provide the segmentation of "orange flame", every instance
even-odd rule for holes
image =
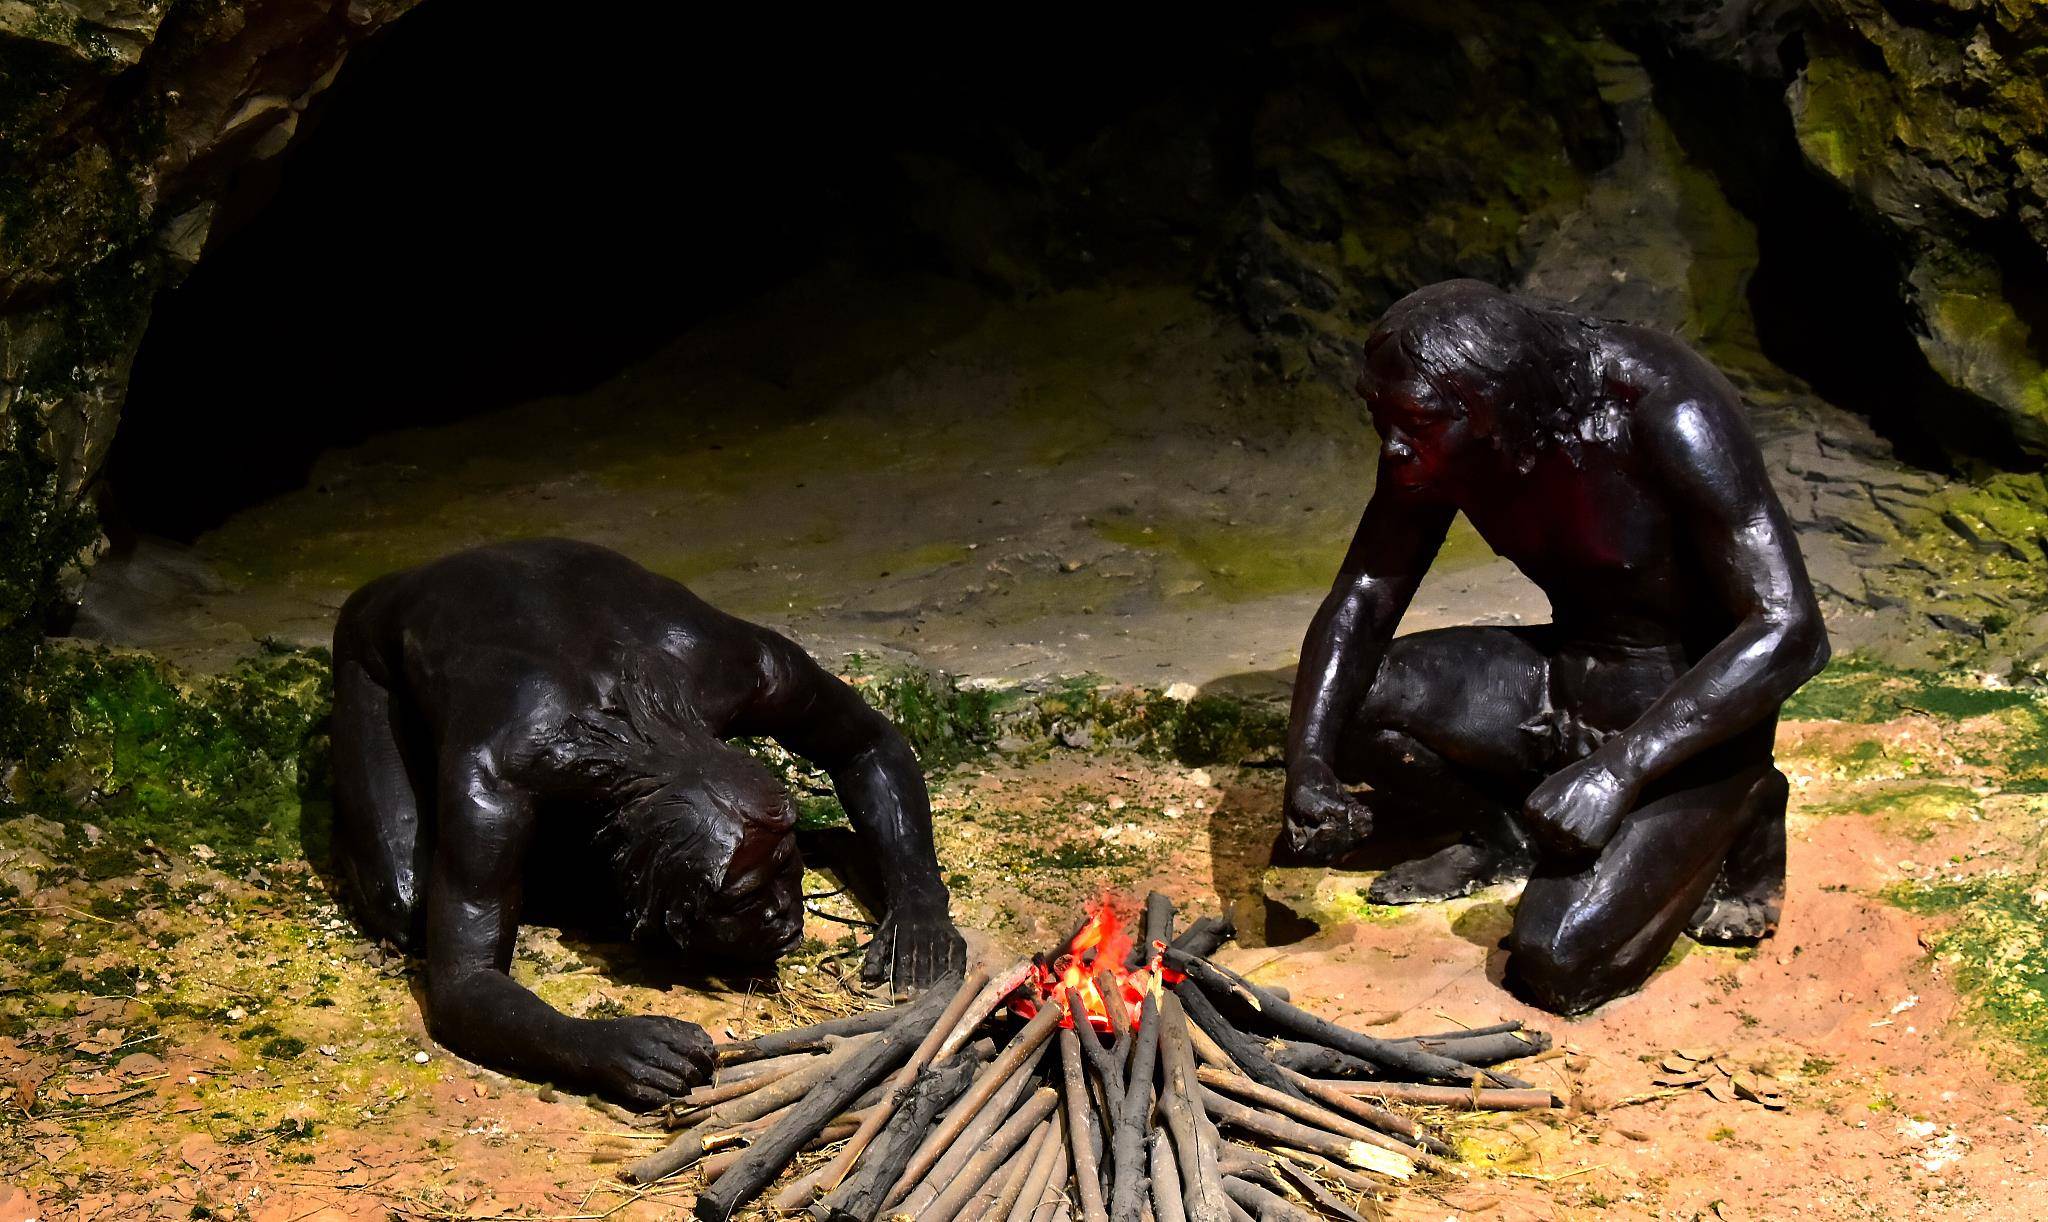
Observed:
[[[1036,1014],[1040,1005],[1049,1002],[1066,1010],[1060,1025],[1073,1028],[1075,1020],[1068,998],[1068,989],[1077,993],[1087,1022],[1100,1031],[1113,1030],[1108,1003],[1097,982],[1096,976],[1106,972],[1131,1027],[1136,1028],[1144,995],[1157,992],[1161,984],[1177,982],[1179,976],[1162,965],[1163,943],[1154,943],[1146,962],[1133,969],[1125,966],[1134,942],[1110,899],[1100,898],[1087,904],[1088,919],[1049,964],[1041,958],[1027,982],[1010,1001],[1012,1011],[1027,1019]]]

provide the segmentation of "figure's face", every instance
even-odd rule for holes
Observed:
[[[692,778],[693,804],[710,822],[710,841],[720,846],[719,861],[710,864],[712,890],[691,916],[672,914],[669,920],[670,935],[686,949],[750,965],[768,964],[793,947],[802,930],[801,861],[795,838],[796,811],[778,778],[746,754],[720,746],[696,759],[697,775]]]
[[[709,899],[687,933],[691,948],[747,965],[768,965],[795,946],[802,933],[802,866],[793,831],[755,835],[744,841],[723,884]]]
[[[1369,356],[1358,385],[1375,428],[1382,440],[1382,472],[1400,485],[1412,488],[1435,485],[1458,474],[1481,448],[1467,413],[1412,366],[1395,343],[1380,344]]]

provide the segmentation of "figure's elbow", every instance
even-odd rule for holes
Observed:
[[[1773,652],[1778,665],[1793,687],[1803,684],[1819,673],[1831,658],[1832,652],[1824,620],[1817,606],[1809,601],[1780,620],[1777,626],[1778,641]]]

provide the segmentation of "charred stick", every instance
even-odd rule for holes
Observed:
[[[1048,1004],[1028,1023],[978,1075],[966,1094],[924,1139],[884,1201],[885,1205],[893,1206],[917,1184],[996,1093],[1002,1089],[1028,1059],[1035,1063],[1037,1054],[1057,1026],[1060,1015],[1058,1007]]]
[[[868,1011],[806,1027],[773,1033],[751,1039],[714,1045],[714,1052],[719,1066],[736,1065],[791,1053],[820,1051],[826,1048],[828,1037],[848,1037],[879,1032],[893,1025],[906,1007],[900,1005],[884,1009]]]
[[[1219,1047],[1236,1067],[1253,1080],[1273,1090],[1308,1102],[1308,1096],[1289,1081],[1283,1072],[1267,1058],[1258,1042],[1242,1033],[1219,1014],[1206,993],[1206,986],[1198,986],[1190,977],[1175,988],[1190,1020]]]
[[[936,1056],[939,1048],[988,980],[987,972],[975,969],[962,980],[947,1007],[907,1061],[882,1086],[884,1104],[876,1109],[819,1175],[782,1191],[771,1204],[777,1212],[788,1212],[803,1208],[818,1190],[828,1191],[841,1183],[859,1157],[888,1122],[896,1106],[911,1085]]]
[[[1328,1081],[1323,1084],[1348,1094],[1388,1101],[1472,1111],[1536,1110],[1561,1107],[1562,1101],[1549,1091],[1538,1089],[1504,1089],[1446,1086],[1398,1082],[1376,1082]]]
[[[1106,1107],[1114,1125],[1120,1124],[1124,1106],[1124,1077],[1122,1064],[1114,1062],[1112,1051],[1103,1047],[1099,1035],[1089,1023],[1082,994],[1079,989],[1069,987],[1064,991],[1067,1007],[1080,1047],[1100,1085]]]
[[[1205,1088],[1201,1094],[1205,1109],[1220,1122],[1254,1135],[1269,1144],[1282,1144],[1320,1154],[1354,1167],[1379,1171],[1401,1178],[1414,1167],[1410,1159],[1382,1150],[1366,1142],[1342,1137],[1265,1110],[1240,1103]]]
[[[706,1158],[698,1165],[705,1184],[714,1182],[741,1159],[746,1152],[744,1148],[730,1148]],[[834,1122],[822,1130],[806,1144],[805,1149],[818,1149],[844,1139],[852,1133],[856,1126],[850,1122]],[[805,1176],[806,1181],[813,1176]]]
[[[1204,958],[1169,951],[1168,960],[1175,969],[1183,972],[1206,989],[1215,981],[1216,987],[1240,989],[1258,1003],[1261,1014],[1273,1025],[1382,1066],[1436,1081],[1468,1082],[1475,1069],[1457,1061],[1348,1030],[1300,1008]],[[1478,1070],[1503,1086],[1526,1088],[1530,1084],[1492,1070]],[[1219,1037],[1227,1049],[1231,1045]]]
[[[802,1070],[805,1062],[817,1060],[814,1056],[806,1056],[785,1063],[778,1057],[775,1067],[757,1074],[725,1082],[697,1087],[674,1101],[670,1106],[678,1113],[719,1104],[753,1092],[791,1074]]]
[[[1064,1189],[1064,1125],[1061,1112],[1057,1109],[1047,1122],[1048,1132],[1023,1180],[1020,1190],[1005,1212],[987,1214],[989,1222],[1029,1222],[1032,1215],[1043,1202],[1048,1184],[1052,1182],[1056,1165],[1059,1169],[1059,1186]]]
[[[769,1058],[718,1067],[713,1074],[711,1085],[722,1086],[773,1073],[799,1067],[816,1059],[818,1053],[809,1051],[784,1054]]]
[[[891,1203],[892,1212],[917,1216],[958,1178],[961,1170],[1001,1126],[1014,1116],[1020,1101],[1038,1080],[1036,1070],[1050,1047],[1041,1041],[972,1119],[943,1150],[921,1182],[900,1186],[900,1199]]]
[[[1385,1077],[1384,1071],[1377,1065],[1318,1044],[1292,1041],[1269,1041],[1264,1046],[1273,1063],[1285,1069],[1312,1077],[1333,1078],[1376,1079]]]
[[[1233,918],[1227,913],[1221,916],[1199,918],[1177,937],[1171,940],[1170,948],[1184,953],[1206,957],[1233,938],[1235,933]]]
[[[1435,1166],[1436,1160],[1415,1145],[1366,1126],[1351,1118],[1313,1102],[1307,1102],[1260,1085],[1251,1080],[1204,1068],[1197,1075],[1203,1085],[1234,1094],[1249,1103],[1316,1128],[1387,1150],[1403,1158]]]
[[[1044,1119],[1052,1114],[1059,1100],[1059,1092],[1048,1086],[1040,1086],[962,1165],[927,1206],[910,1212],[922,1222],[951,1222],[980,1186],[992,1177],[998,1168],[1020,1148]]]
[[[880,1212],[884,1200],[939,1114],[967,1091],[975,1075],[976,1064],[966,1059],[957,1059],[923,1073],[853,1174],[809,1209],[814,1222],[872,1222]]]
[[[1217,1183],[1220,1177],[1216,1162],[1218,1151],[1207,1132],[1198,1092],[1199,1088],[1190,1037],[1191,1029],[1178,996],[1170,991],[1161,999],[1159,1028],[1160,1056],[1164,1072],[1164,1086],[1160,1095],[1160,1114],[1174,1143],[1173,1161],[1179,1173],[1182,1208],[1188,1222],[1225,1222],[1227,1211]]]
[[[1317,1215],[1305,1210],[1262,1186],[1245,1179],[1232,1176],[1224,1179],[1224,1189],[1231,1199],[1263,1222],[1321,1222]]]
[[[1149,1185],[1152,1214],[1155,1222],[1187,1222],[1181,1177],[1168,1133],[1154,1129],[1148,1140]]]
[[[1446,1038],[1423,1038],[1404,1041],[1423,1051],[1433,1053],[1476,1066],[1490,1066],[1539,1054],[1553,1047],[1549,1033],[1537,1031],[1518,1031],[1483,1035]]]
[[[1122,1108],[1114,1125],[1113,1179],[1109,1206],[1112,1222],[1138,1222],[1145,1200],[1143,1189],[1146,1172],[1143,1143],[1152,1104],[1152,1090],[1158,1052],[1159,1014],[1157,993],[1148,990],[1142,1000],[1128,1084],[1122,1093]]]
[[[1107,1222],[1108,1217],[1102,1191],[1098,1159],[1091,1134],[1092,1109],[1087,1093],[1079,1044],[1074,1031],[1063,1028],[1059,1032],[1068,1139],[1074,1177],[1077,1183],[1085,1222]]]
[[[779,1125],[765,1133],[749,1147],[745,1156],[696,1201],[695,1212],[702,1222],[725,1222],[739,1206],[753,1200],[818,1132],[852,1100],[889,1074],[921,1041],[947,1005],[958,980],[949,979],[899,1010],[900,1017],[871,1044],[853,1056],[841,1069],[820,1081]]]
[[[1171,899],[1159,891],[1151,891],[1146,896],[1142,928],[1142,937],[1129,952],[1124,966],[1128,969],[1135,969],[1146,963],[1151,954],[1154,943],[1172,941],[1175,910]]]

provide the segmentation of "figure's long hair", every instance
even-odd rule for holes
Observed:
[[[559,742],[547,744],[559,771],[580,793],[598,795],[601,821],[594,841],[618,884],[631,933],[637,938],[693,925],[730,875],[735,861],[750,844],[770,843],[793,830],[794,820],[780,783],[764,765],[701,729],[687,705],[682,685],[659,658],[628,663],[610,698],[597,711],[570,719]]]
[[[1607,323],[1553,303],[1517,296],[1477,280],[1450,280],[1416,290],[1387,308],[1365,345],[1367,360],[1383,345],[1395,344],[1410,363],[1447,401],[1457,404],[1506,453],[1532,456],[1542,448],[1561,446],[1574,456],[1585,443],[1613,444],[1619,439],[1614,420],[1601,411],[1608,406],[1603,369],[1597,363],[1595,340]],[[1370,378],[1362,376],[1359,390],[1365,392]]]

